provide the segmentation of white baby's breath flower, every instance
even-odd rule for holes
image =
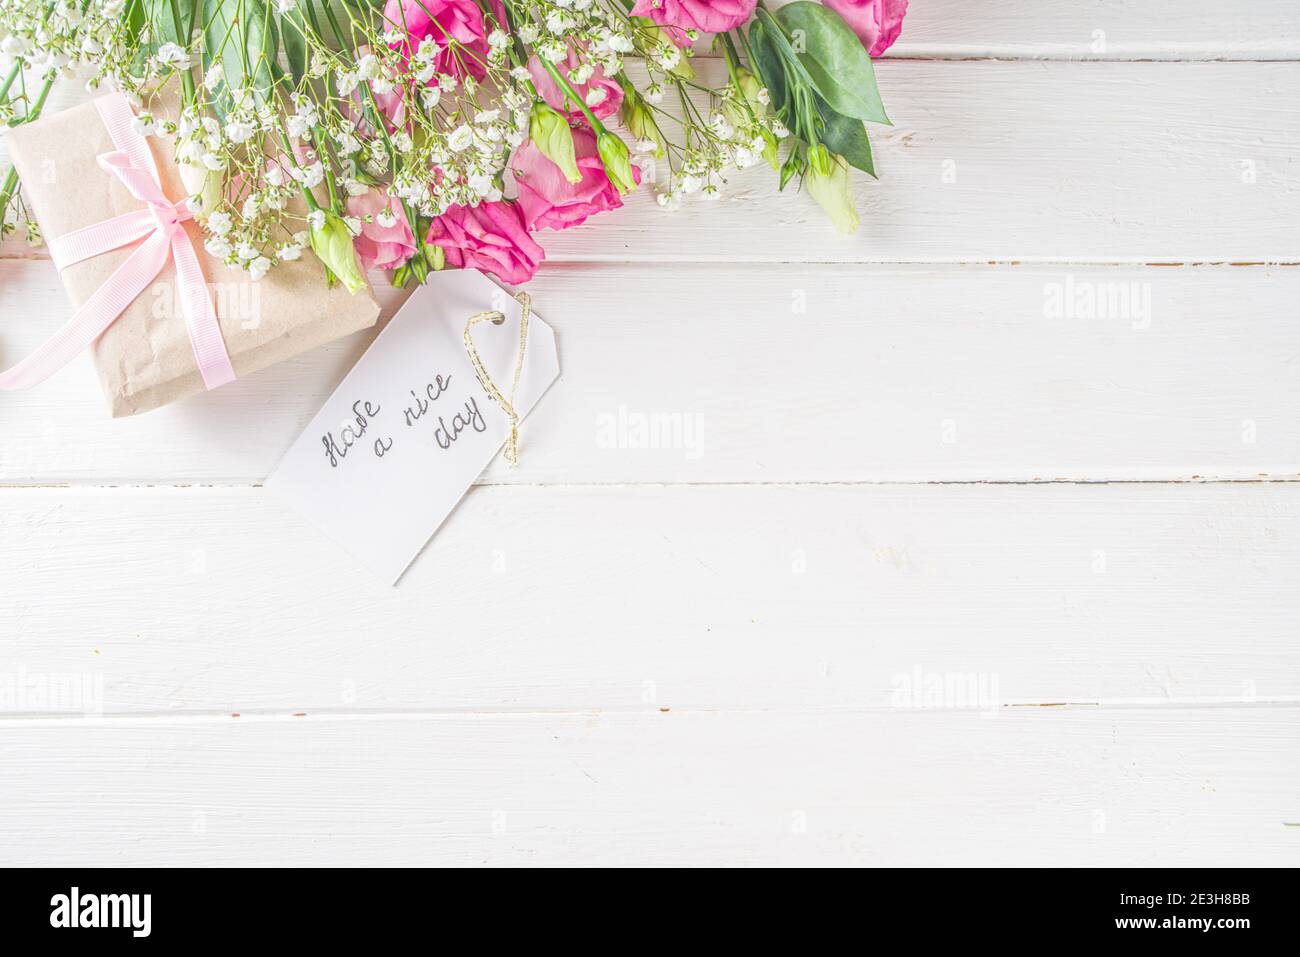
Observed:
[[[733,152],[733,161],[737,169],[745,169],[754,165],[759,160],[759,155],[747,146],[737,146]]]
[[[308,188],[313,188],[321,183],[324,178],[324,168],[320,160],[303,167],[298,167],[291,171],[294,178]]]
[[[276,0],[276,8],[278,13],[284,15],[292,12],[297,7],[297,0]]]
[[[338,153],[343,156],[349,156],[357,152],[361,149],[361,142],[350,132],[344,130],[336,139]]]
[[[232,248],[228,240],[221,236],[211,236],[205,241],[204,245],[207,252],[216,258],[224,260],[231,255]]]
[[[202,163],[207,170],[216,171],[220,171],[225,168],[226,162],[223,157],[211,152],[205,152],[201,158]]]
[[[441,96],[441,90],[436,87],[426,87],[421,92],[421,100],[425,109],[431,111],[438,106]]]
[[[380,64],[377,58],[371,53],[366,53],[357,60],[356,69],[357,76],[362,80],[372,80],[378,76],[380,72]]]
[[[204,76],[203,83],[206,89],[210,92],[214,92],[224,80],[224,74],[221,65],[218,63],[209,67]]]
[[[310,212],[307,217],[308,223],[311,229],[316,230],[323,228],[325,220],[325,210],[317,209]]]
[[[298,114],[287,116],[286,121],[287,131],[292,138],[299,139],[307,137],[310,133],[313,123],[312,119]]]
[[[283,261],[294,261],[300,259],[303,247],[297,243],[285,243],[277,252],[277,258]]]
[[[230,217],[230,213],[218,211],[219,212],[209,213],[207,225],[209,233],[213,233],[219,235],[224,235],[230,231],[230,226],[235,225]]]
[[[344,224],[352,235],[356,236],[360,234],[362,227],[362,223],[359,217],[353,216],[345,216],[343,219]]]
[[[255,281],[260,280],[268,271],[272,265],[272,261],[264,256],[258,256],[249,262],[247,268],[251,278]]]
[[[666,71],[670,71],[678,65],[681,59],[681,52],[674,44],[664,44],[655,58],[659,66]]]
[[[353,197],[363,195],[369,191],[369,186],[352,177],[343,177],[341,181],[344,189],[348,196]]]
[[[150,114],[145,113],[136,116],[132,122],[132,127],[136,133],[142,136],[153,136],[157,131],[157,125],[154,117]]]
[[[359,78],[355,72],[338,70],[336,76],[339,95],[346,97],[356,90],[359,84]]]
[[[460,152],[470,146],[473,141],[473,132],[468,125],[462,124],[448,136],[447,141],[448,147],[455,152]]]
[[[230,120],[225,126],[224,131],[227,138],[232,142],[237,144],[242,143],[251,138],[254,132],[254,128],[252,124],[246,121],[240,120]]]
[[[178,44],[173,42],[166,42],[160,45],[155,56],[159,63],[173,68],[182,69],[190,66],[190,59],[186,50]]]

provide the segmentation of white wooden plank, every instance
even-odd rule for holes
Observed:
[[[1300,346],[1294,304],[1300,297],[1300,270],[1288,268],[890,267],[680,267],[608,266],[553,268],[531,284],[537,308],[559,332],[562,378],[525,427],[523,466],[513,471],[499,462],[485,474],[485,482],[611,482],[1150,479],[1293,477],[1300,472],[1300,382],[1291,366]],[[364,333],[216,391],[134,419],[109,421],[87,360],[31,392],[0,395],[0,480],[10,483],[256,482],[265,477],[371,338]],[[7,363],[33,349],[68,309],[49,264],[0,262],[0,355]],[[1098,319],[1065,315],[1089,297],[1107,312]]]
[[[1294,866],[1300,859],[1295,827],[1300,716],[1291,708],[1171,712],[1033,710],[986,720],[974,715],[818,714],[807,713],[458,716],[332,720],[319,719],[6,723],[0,738],[0,863],[7,865],[529,865],[813,864],[926,865]]]
[[[8,490],[0,493],[0,671],[15,685],[6,712],[264,712],[323,711],[961,707],[995,712],[1001,703],[1300,701],[1300,653],[1294,639],[1300,599],[1300,483],[1251,485],[481,488],[472,492],[395,589],[385,586],[262,490],[174,489]],[[39,689],[72,682],[63,697],[44,703]]]
[[[873,130],[879,183],[859,174],[855,182],[864,225],[855,237],[838,236],[815,203],[792,188],[778,194],[771,170],[754,168],[733,178],[719,202],[692,201],[673,214],[657,208],[650,188],[637,190],[624,209],[543,239],[550,261],[948,262],[1025,261],[1111,262],[1300,261],[1300,172],[1293,161],[1300,135],[1300,70],[1288,63],[1140,63],[895,61],[878,64],[881,89],[895,126]],[[701,63],[701,76],[718,80],[722,64]]]
[[[1300,22],[1293,0],[1257,0],[1229,5],[1211,0],[990,0],[973,4],[969,0],[911,0],[901,36],[884,56],[900,58],[1037,58],[1179,60],[1216,59],[1296,59],[1300,54]],[[768,7],[780,6],[785,0],[775,0]]]

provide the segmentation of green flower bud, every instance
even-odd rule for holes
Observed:
[[[539,151],[556,165],[572,185],[581,181],[581,174],[577,166],[572,131],[566,118],[543,101],[539,100],[533,106],[530,117],[529,132],[530,138]]]
[[[830,152],[823,146],[819,144],[809,150],[809,164],[803,182],[811,196],[830,216],[835,226],[842,234],[853,234],[861,223],[851,196],[848,164],[843,158]]]
[[[351,232],[340,216],[331,211],[317,210],[311,216],[310,244],[314,253],[334,276],[341,280],[350,293],[354,294],[366,287],[366,281],[357,261]]]
[[[745,99],[754,110],[756,115],[764,115],[768,107],[759,99],[759,93],[762,88],[760,81],[748,70],[740,66],[737,70],[738,85]]]
[[[651,112],[644,100],[630,85],[626,89],[624,101],[621,110],[621,117],[628,130],[637,141],[648,141],[656,144],[652,154],[656,159],[662,159],[666,153],[665,144],[662,134],[654,120]]]
[[[608,178],[622,196],[636,188],[636,181],[633,176],[628,148],[621,138],[605,129],[601,129],[597,136],[597,149]]]

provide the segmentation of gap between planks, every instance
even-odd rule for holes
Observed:
[[[27,727],[131,725],[150,722],[158,724],[203,724],[234,721],[242,723],[275,723],[310,721],[317,723],[368,722],[413,722],[466,719],[501,719],[600,716],[628,717],[658,714],[669,720],[672,716],[704,714],[818,716],[895,714],[916,716],[961,715],[996,720],[998,714],[1023,713],[1031,709],[1047,714],[1064,711],[1155,712],[1201,711],[1223,709],[1280,710],[1300,707],[1300,697],[1287,696],[1254,700],[1222,697],[1193,697],[1185,699],[1136,698],[1089,701],[1004,701],[993,707],[898,708],[882,706],[809,708],[805,706],[757,708],[724,707],[714,708],[682,707],[642,708],[626,707],[576,708],[572,707],[476,708],[353,710],[314,709],[310,711],[250,710],[236,712],[208,710],[165,712],[118,712],[102,716],[45,712],[0,712],[0,728],[7,724]]]
[[[617,489],[749,487],[778,488],[814,488],[903,486],[1145,486],[1172,485],[1241,485],[1294,484],[1300,482],[1300,476],[1261,476],[1253,478],[1206,477],[1195,476],[1184,479],[1072,479],[1068,478],[1024,479],[844,480],[829,481],[749,480],[613,482],[549,482],[477,481],[470,487],[524,489]],[[186,491],[262,489],[264,482],[219,481],[160,483],[98,480],[94,482],[0,483],[0,491],[140,491],[161,490]]]

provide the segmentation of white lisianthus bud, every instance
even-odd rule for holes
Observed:
[[[181,178],[190,197],[189,207],[194,216],[201,218],[213,210],[219,203],[222,197],[222,177],[220,173],[192,163],[180,163],[179,167]],[[224,232],[225,230],[214,230],[214,232]]]

